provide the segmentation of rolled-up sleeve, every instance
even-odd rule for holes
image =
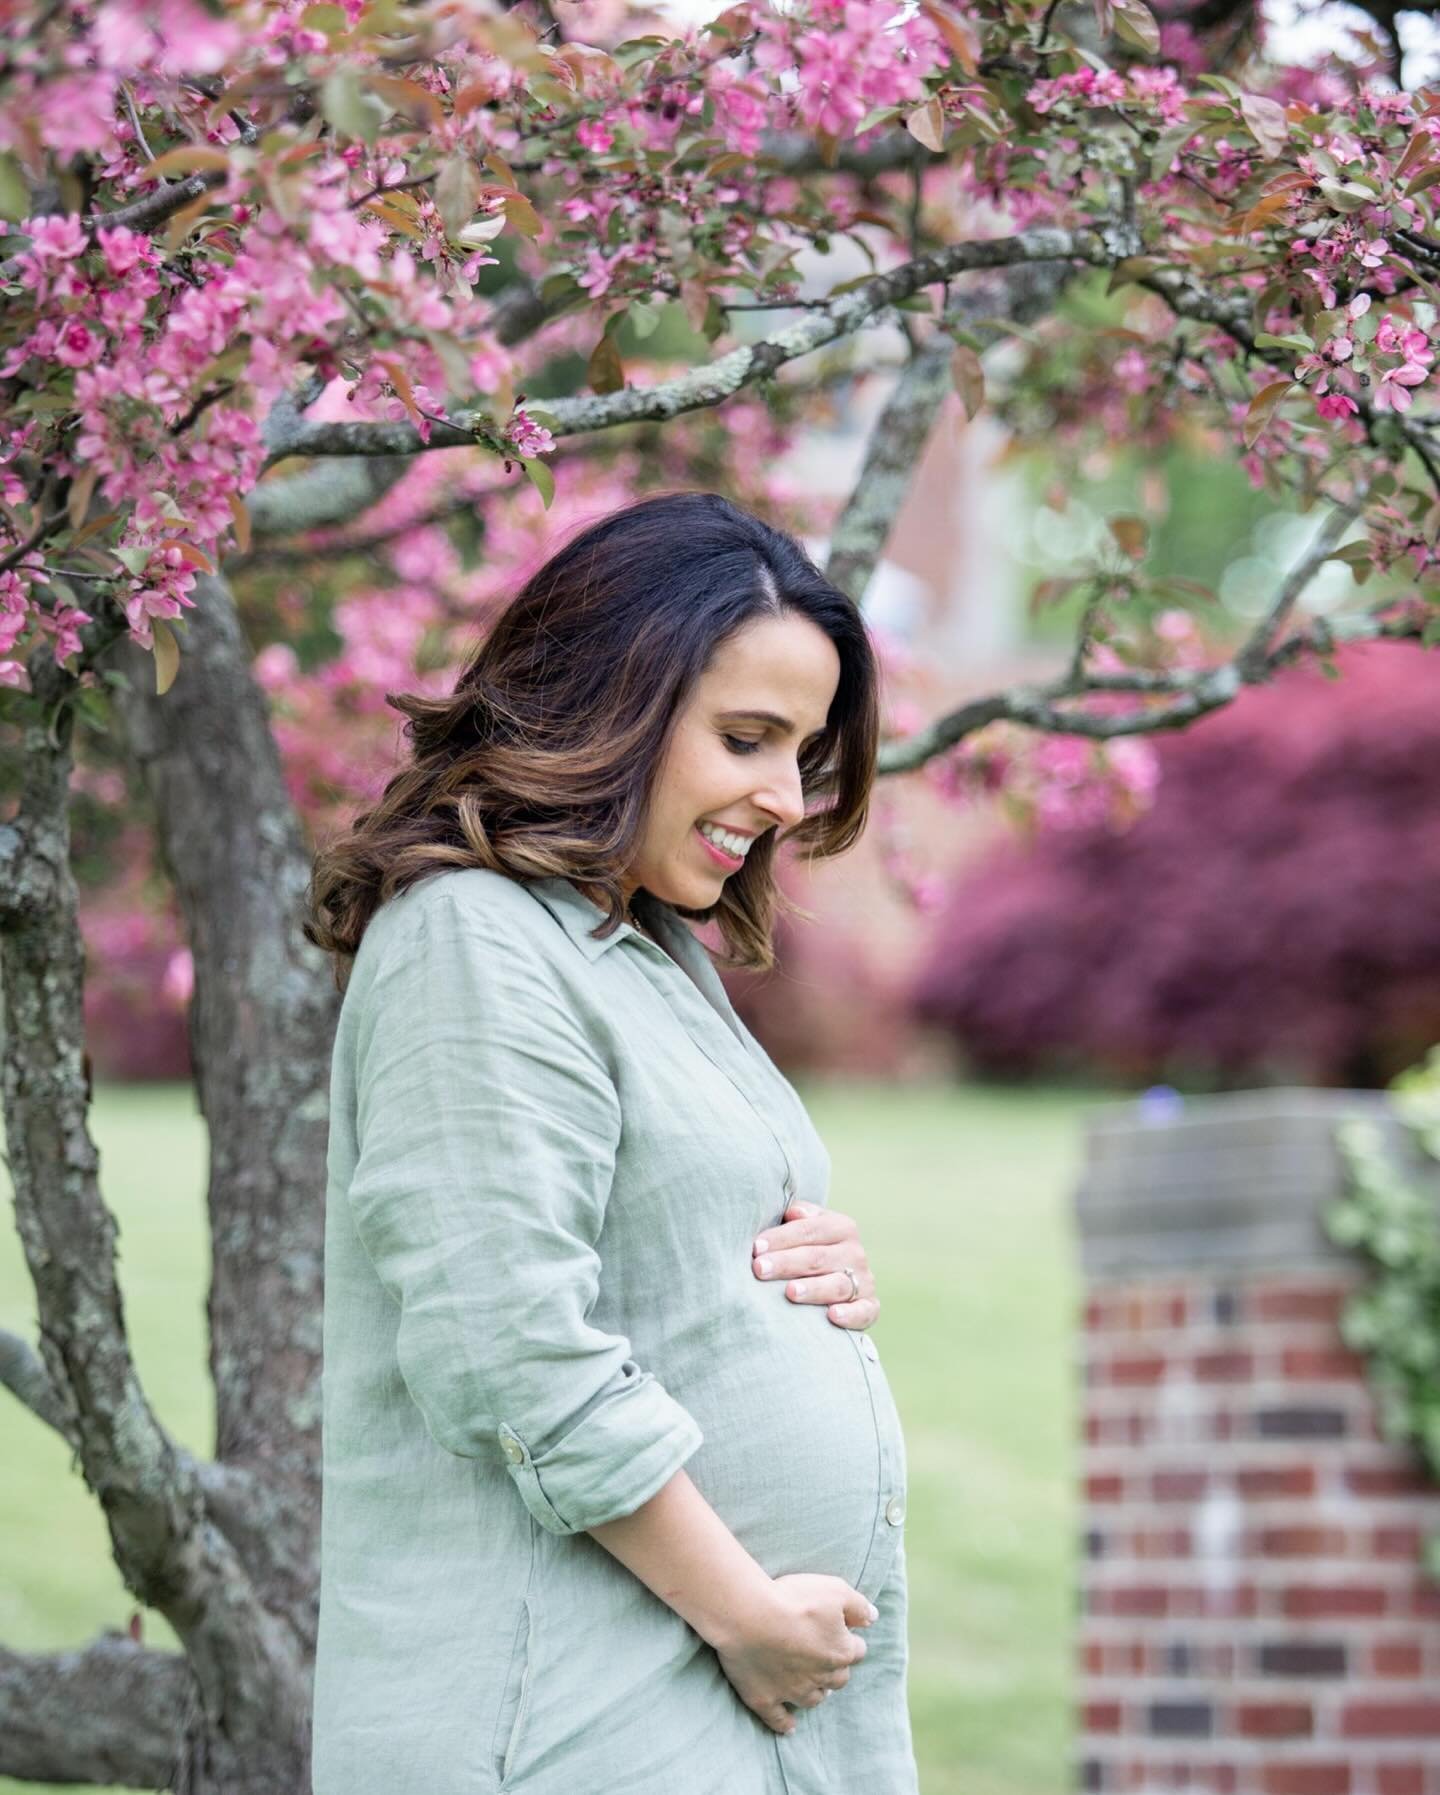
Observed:
[[[575,1533],[632,1512],[663,1487],[703,1441],[699,1426],[653,1374],[633,1361],[629,1339],[590,1324],[602,1269],[597,1244],[611,1190],[622,1116],[607,1065],[533,944],[507,937],[502,924],[452,896],[401,899],[416,906],[385,943],[357,1036],[357,1164],[347,1195],[356,1231],[397,1307],[399,1372],[436,1442],[461,1457],[499,1455],[535,1520],[554,1533]]]

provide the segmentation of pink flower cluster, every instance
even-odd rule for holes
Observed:
[[[1158,762],[1151,745],[1140,737],[1098,742],[1075,736],[1027,736],[1009,725],[995,724],[966,739],[948,754],[926,763],[926,778],[949,800],[959,802],[1003,794],[1007,805],[1035,827],[1050,829],[1128,823],[1151,805],[1158,783]]]
[[[871,110],[923,100],[926,78],[946,68],[949,56],[935,26],[922,12],[902,12],[870,0],[808,0],[808,5],[784,16],[767,11],[756,19],[760,38],[752,53],[756,67],[779,78],[794,70],[795,89],[789,100],[795,114],[804,125],[838,138],[850,135]]]

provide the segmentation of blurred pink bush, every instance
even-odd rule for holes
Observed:
[[[1338,682],[1316,669],[1295,669],[1185,733],[1156,741],[1161,773],[1153,807],[1126,830],[1092,823],[1000,845],[966,869],[937,917],[913,992],[915,1016],[952,1032],[966,1063],[982,1074],[1018,1077],[1060,1073],[1193,1084],[1290,1080],[1381,1085],[1440,1035],[1440,658],[1406,644],[1369,644],[1342,653]]]

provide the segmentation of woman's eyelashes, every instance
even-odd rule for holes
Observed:
[[[722,737],[731,752],[742,755],[756,752],[762,745],[761,741],[735,737],[727,734]]]

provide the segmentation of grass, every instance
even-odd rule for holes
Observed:
[[[834,1160],[833,1205],[858,1217],[884,1305],[876,1333],[906,1429],[910,1482],[906,1537],[910,1584],[911,1702],[923,1791],[930,1795],[1056,1795],[1068,1788],[1075,1532],[1072,1343],[1078,1293],[1068,1212],[1084,1098],[1071,1094],[990,1092],[942,1085],[909,1089],[824,1084],[804,1093]],[[158,1414],[184,1445],[209,1452],[214,1419],[205,1367],[204,1131],[188,1089],[113,1086],[98,1093],[93,1115],[105,1187],[120,1224],[121,1277],[137,1363]],[[125,1628],[135,1607],[111,1564],[104,1522],[61,1442],[0,1392],[0,1643],[21,1650],[80,1646],[104,1628]],[[17,1238],[0,1230],[0,1324],[33,1338],[33,1299]],[[143,1636],[159,1646],[175,1643],[164,1621],[147,1612]],[[31,1787],[0,1779],[0,1795]]]

